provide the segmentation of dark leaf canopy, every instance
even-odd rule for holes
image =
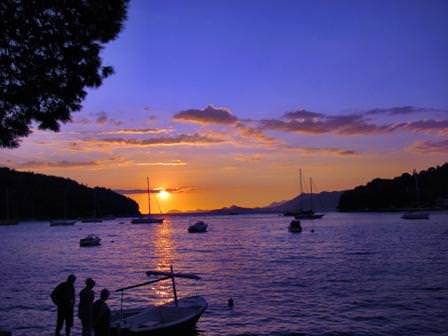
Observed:
[[[70,121],[72,112],[80,111],[82,102],[86,95],[86,89],[99,87],[104,79],[114,71],[111,67],[102,65],[100,53],[106,43],[116,38],[122,28],[127,12],[128,0],[75,0],[71,1],[57,0],[50,1],[34,0],[1,0],[0,8],[0,147],[17,147],[21,138],[29,135],[31,125],[34,121],[40,129],[59,130],[61,124]]]

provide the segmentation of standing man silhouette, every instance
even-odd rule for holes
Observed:
[[[93,321],[95,336],[110,336],[110,317],[111,313],[109,308],[106,302],[109,297],[110,293],[108,289],[103,289],[100,294],[100,298],[93,305]]]
[[[93,305],[95,294],[93,288],[95,285],[95,281],[88,277],[85,282],[86,286],[82,289],[79,296],[80,298],[78,309],[78,317],[80,318],[82,326],[82,336],[90,336],[92,328],[92,321]]]
[[[51,294],[51,298],[57,307],[57,322],[55,334],[57,336],[59,336],[65,321],[66,336],[70,336],[73,323],[73,314],[75,299],[75,293],[74,284],[76,280],[76,275],[70,274],[65,282],[60,283],[53,291]]]

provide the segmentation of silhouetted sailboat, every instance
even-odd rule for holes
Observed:
[[[97,209],[96,192],[96,188],[94,188],[93,191],[93,217],[83,219],[82,222],[83,223],[98,223],[103,221],[102,219],[97,217]]]
[[[415,169],[414,168],[413,175],[415,179],[416,196],[417,204],[417,209],[405,212],[401,217],[403,219],[412,220],[425,219],[429,219],[429,213],[419,211],[420,207],[420,191],[418,181],[418,175]]]
[[[9,213],[10,213],[9,198],[9,190],[7,189],[5,189],[5,219],[1,219],[0,221],[0,225],[17,225],[18,223],[18,221],[14,220],[11,219]]]
[[[164,218],[160,218],[152,216],[151,213],[151,209],[150,192],[149,183],[149,179],[147,176],[147,191],[148,211],[148,215],[137,218],[135,218],[130,222],[133,224],[143,224],[158,223],[162,223],[164,220]]]
[[[313,209],[313,195],[312,178],[310,178],[310,189],[309,200],[311,204],[310,205],[310,209],[305,210],[301,208],[295,211],[288,211],[283,214],[286,216],[293,216],[297,219],[319,219],[323,217],[325,215],[321,214],[316,214]],[[299,178],[301,195],[303,195],[303,186],[302,169],[299,169]]]
[[[69,226],[73,225],[78,221],[76,220],[71,220],[67,219],[67,210],[68,206],[67,193],[67,186],[64,191],[64,219],[54,220],[50,221],[50,226]]]

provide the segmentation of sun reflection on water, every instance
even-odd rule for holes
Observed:
[[[175,263],[176,257],[173,240],[172,222],[167,217],[163,224],[158,225],[154,231],[153,248],[155,260],[155,270],[160,271],[169,271],[169,267]],[[163,304],[173,300],[173,292],[170,279],[156,283],[152,288],[155,294],[155,304]]]

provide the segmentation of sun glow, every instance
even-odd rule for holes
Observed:
[[[170,194],[170,193],[164,190],[161,190],[158,195],[161,198],[159,199],[165,200],[169,198]]]

